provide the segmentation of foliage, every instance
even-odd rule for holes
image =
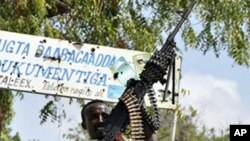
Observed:
[[[53,111],[57,111],[57,107],[54,102],[55,101],[50,100],[44,107],[41,111],[39,117],[41,118],[41,122],[40,122],[41,124],[47,121],[48,116],[49,117],[53,118],[50,120],[55,121],[60,119],[61,118],[57,116],[59,115],[55,112]]]
[[[88,141],[85,139],[87,138],[82,136],[84,131],[84,135],[87,135],[86,130],[83,130],[80,123],[79,125],[78,123],[78,126],[74,128],[71,128],[67,131],[70,131],[66,134],[63,134],[63,138],[65,138],[69,140],[80,141]]]
[[[180,17],[181,11],[188,6],[188,0],[177,0],[173,1],[165,0],[134,0],[123,1],[113,0],[109,1],[93,0],[77,1],[79,0],[63,0],[64,4],[71,9],[65,13],[57,8],[57,1],[45,0],[19,0],[15,1],[7,0],[1,0],[0,13],[0,29],[5,30],[36,35],[42,35],[50,37],[59,38],[96,44],[147,51],[152,51],[157,45],[160,46],[163,42],[163,33],[169,33]],[[183,28],[182,37],[185,43],[185,48],[192,47],[201,50],[205,53],[211,50],[218,56],[222,50],[227,51],[229,56],[233,58],[239,65],[249,65],[249,39],[250,23],[249,12],[250,2],[245,0],[197,0],[197,4],[193,12],[192,16]],[[52,10],[58,14],[53,17],[49,17]]]
[[[12,117],[13,117],[13,111],[12,106],[13,100],[13,96],[11,92],[7,90],[0,90],[0,96],[1,94],[0,101],[0,120],[1,126],[0,131],[6,127],[10,122]]]
[[[198,115],[196,110],[191,107],[187,109],[183,108],[178,112],[177,123],[175,138],[175,141],[229,141],[229,132],[228,130],[224,131],[222,130],[221,134],[219,135],[214,132],[214,129],[208,129],[203,123],[198,120],[200,120],[199,115]],[[174,114],[173,111],[167,111],[163,110],[161,114],[163,116],[160,118],[164,119],[162,125],[162,126],[158,132],[157,130],[158,141],[163,141],[170,140],[171,128],[173,125],[173,118]]]
[[[14,97],[12,93],[8,90],[0,89],[0,140],[3,141],[20,141],[20,138],[18,133],[15,134],[17,135],[12,136],[10,135],[11,129],[8,127],[12,118],[14,114],[13,107],[12,109],[13,99]]]
[[[3,141],[21,141],[20,137],[18,133],[16,133],[13,137],[8,134],[10,133],[4,133],[0,136],[0,140]],[[9,130],[11,129],[7,129]],[[10,131],[8,131],[8,132],[9,132]]]

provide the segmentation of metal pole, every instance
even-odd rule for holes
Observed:
[[[174,111],[174,117],[173,124],[172,128],[170,141],[174,141],[175,139],[176,129],[177,123],[177,119],[178,109],[177,107]]]
[[[174,141],[175,139],[176,130],[177,122],[177,118],[178,120],[177,116],[179,111],[178,100],[178,98],[180,90],[180,86],[181,72],[181,66],[182,58],[180,56],[176,56],[175,61],[175,74],[176,88],[174,93],[172,92],[175,96],[176,93],[178,95],[175,99],[176,108],[174,110],[174,114],[173,121],[172,130],[170,134],[170,141]]]

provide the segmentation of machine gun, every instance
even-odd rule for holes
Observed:
[[[170,73],[166,73],[172,68],[175,58],[175,43],[174,38],[177,33],[184,22],[187,18],[196,3],[193,0],[188,9],[184,13],[181,19],[173,31],[168,37],[166,41],[160,51],[156,51],[146,63],[142,72],[139,77],[141,79],[139,80],[130,79],[128,82],[127,87],[122,95],[119,99],[119,101],[116,106],[112,110],[110,115],[107,119],[104,124],[105,128],[104,133],[105,138],[101,141],[113,141],[116,134],[123,129],[130,123],[132,132],[132,139],[139,141],[143,141],[148,139],[150,134],[151,134],[160,127],[160,124],[157,109],[156,101],[154,93],[151,92],[152,85],[158,81],[164,82],[164,76],[167,74],[166,88],[168,86]],[[146,93],[149,93],[149,97],[153,110],[153,115],[149,116],[144,105],[144,97]]]

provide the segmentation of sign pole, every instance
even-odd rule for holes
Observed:
[[[177,88],[175,94],[174,92],[174,96],[177,95],[178,95],[178,97],[175,98],[176,109],[175,107],[174,111],[174,115],[173,120],[172,129],[170,133],[170,141],[174,141],[175,139],[176,130],[178,115],[179,110],[178,101],[179,94],[180,92],[180,87],[181,71],[181,66],[182,58],[180,57],[176,57],[175,62],[176,60],[176,62],[175,66],[176,64],[175,75],[176,73],[175,80],[177,81],[176,86]]]
[[[173,124],[171,133],[170,137],[170,141],[174,141],[175,139],[176,129],[177,123],[177,119],[178,109],[177,107],[174,111],[174,113]]]

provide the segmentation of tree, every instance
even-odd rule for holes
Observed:
[[[0,104],[0,133],[1,133],[6,129],[7,123],[8,125],[10,121],[13,116],[13,110],[11,106],[12,106],[13,97],[11,93],[9,92],[11,91],[4,90],[0,90],[0,96],[1,94],[0,101],[1,99]]]
[[[213,128],[211,129],[207,128],[200,120],[199,116],[196,110],[192,107],[182,107],[178,112],[177,128],[176,129],[175,141],[229,141],[229,131],[227,130],[225,131],[221,130],[221,134],[219,134],[219,135],[215,133]],[[164,110],[163,110],[161,114],[162,115],[162,119],[164,119],[162,126],[159,131],[157,131],[158,140],[161,141],[169,141],[170,139],[170,132],[173,120],[173,112],[169,110],[168,111]]]
[[[152,51],[158,46],[162,45],[165,39],[165,35],[170,33],[180,17],[180,13],[188,6],[188,0],[174,0],[170,1],[162,0],[130,0],[126,1],[112,0],[108,1],[98,0],[87,0],[83,1],[75,0],[62,0],[58,1],[48,0],[0,0],[0,30],[4,30],[35,35],[64,39],[72,41],[76,41],[110,46],[145,51]],[[250,2],[246,0],[197,0],[197,4],[192,13],[192,17],[186,22],[180,34],[185,44],[185,49],[194,48],[203,52],[213,51],[218,57],[221,51],[225,51],[239,64],[245,66],[249,66],[249,41],[250,21],[249,17],[250,9]],[[198,20],[198,24],[192,22]]]
[[[87,135],[87,131],[85,130],[83,130],[83,129],[80,123],[79,123],[77,127],[73,128],[71,128],[67,131],[69,131],[68,134],[64,134],[63,137],[64,138],[69,139],[67,140],[80,141],[87,141],[86,137],[81,136],[83,135],[83,131],[85,135]]]
[[[22,33],[26,33],[36,35],[42,35],[50,37],[59,38],[96,44],[147,51],[152,51],[158,45],[162,45],[164,40],[161,33],[169,33],[180,17],[180,12],[188,6],[188,0],[177,1],[179,0],[169,1],[160,0],[124,1],[112,0],[108,2],[99,0],[87,0],[83,1],[71,0],[54,1],[46,0],[19,0],[15,1],[7,0],[1,0],[0,17],[0,29],[5,30]],[[185,25],[181,34],[185,43],[185,48],[192,47],[202,50],[205,54],[208,50],[213,50],[218,55],[223,50],[227,51],[229,56],[233,58],[238,63],[242,65],[249,65],[249,26],[250,28],[249,12],[250,2],[243,0],[223,0],[219,1],[213,0],[197,0],[196,6],[193,12],[193,18],[189,18]],[[190,19],[196,19],[202,27],[198,31],[195,24]]]
[[[11,129],[9,127],[10,122],[13,117],[14,113],[12,105],[13,103],[13,98],[14,98],[12,94],[9,90],[4,90],[0,89],[0,140],[3,141],[20,141],[20,138],[18,133],[17,133],[13,136],[10,135]]]

